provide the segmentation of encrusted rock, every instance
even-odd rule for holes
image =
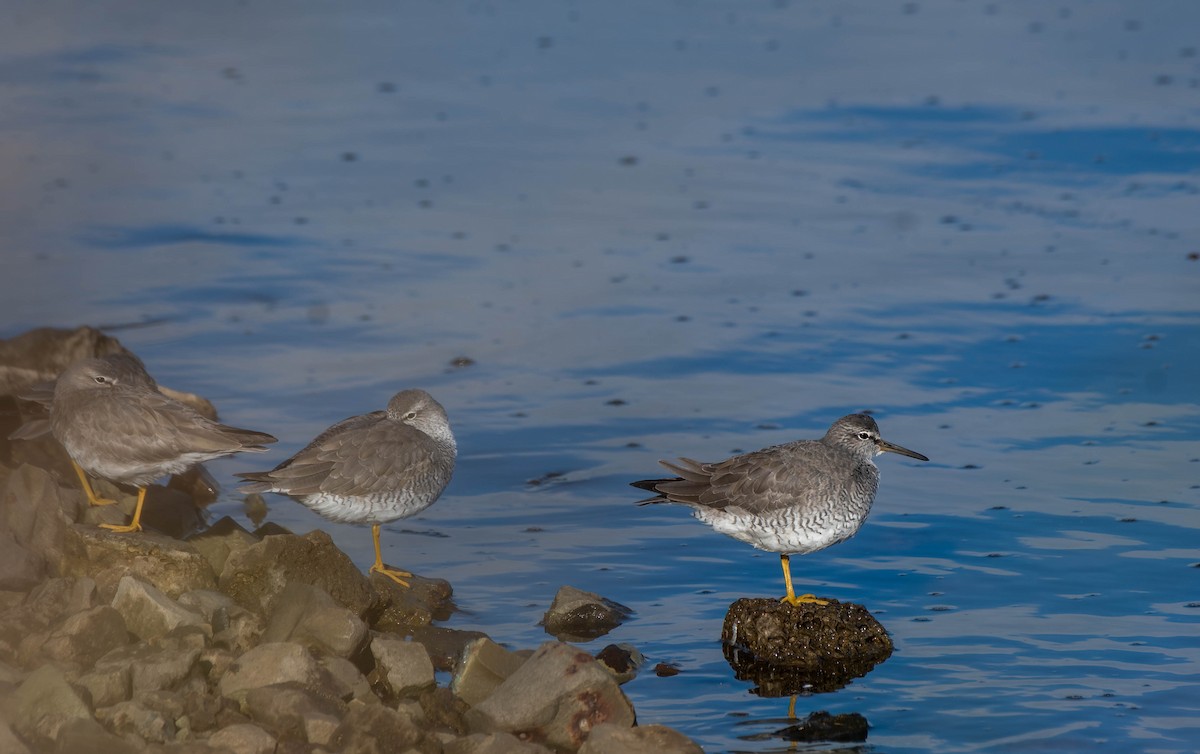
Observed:
[[[543,621],[546,632],[566,641],[587,641],[606,634],[626,620],[633,613],[630,608],[596,594],[565,585],[559,589],[549,610],[544,614]]]
[[[221,574],[230,553],[248,549],[260,540],[229,516],[225,516],[201,532],[188,538],[188,542],[208,561],[214,573]]]
[[[124,576],[118,583],[112,605],[123,617],[128,630],[142,640],[150,640],[164,635],[180,626],[194,626],[211,630],[203,616],[183,607],[154,586],[129,576]]]
[[[289,583],[309,584],[317,587],[329,594],[337,603],[359,616],[364,616],[376,599],[367,578],[356,568],[348,556],[337,548],[328,534],[318,530],[302,536],[283,534],[264,536],[260,542],[229,554],[220,578],[220,589],[252,612],[266,615],[273,611],[275,601]]]
[[[816,711],[800,722],[772,733],[772,737],[794,742],[859,742],[866,741],[869,730],[869,724],[865,717],[858,713],[848,713],[833,715],[825,711]]]
[[[490,696],[495,690],[525,662],[527,658],[505,649],[487,637],[483,637],[467,645],[451,682],[451,690],[469,705],[474,706]]]
[[[795,606],[765,598],[742,598],[732,604],[725,618],[722,634],[725,654],[739,679],[755,681],[758,685],[754,692],[766,696],[783,696],[806,692],[818,692],[834,690],[863,675],[890,656],[893,647],[885,629],[860,605],[829,600],[825,605],[805,603]]]
[[[323,654],[329,654],[345,658],[356,654],[364,645],[368,637],[368,628],[358,615],[336,603],[328,593],[312,585],[292,582],[286,585],[280,594],[262,637],[265,642],[290,641],[311,647]]]
[[[415,574],[405,579],[411,586],[402,587],[380,573],[371,573],[370,586],[374,590],[376,603],[366,618],[373,628],[380,631],[404,634],[429,625],[434,620],[444,620],[453,612],[454,606],[451,599],[453,591],[449,582],[441,579],[428,578]]]
[[[321,676],[320,666],[305,647],[292,643],[265,643],[247,652],[238,658],[223,675],[219,683],[219,691],[223,696],[238,699],[243,698],[247,690],[280,683],[295,682],[306,688],[315,688]]]
[[[578,750],[578,754],[703,754],[703,749],[688,737],[668,727],[657,725],[626,727],[608,724],[604,724],[596,727]]]
[[[580,746],[594,727],[606,722],[629,728],[634,722],[634,709],[609,672],[587,653],[560,642],[546,642],[487,698],[467,712],[466,719],[472,730],[479,732],[505,731],[555,748],[575,750]]]
[[[376,671],[381,682],[386,683],[393,696],[413,696],[434,686],[434,667],[424,646],[418,643],[410,642],[385,634],[375,634],[371,641],[371,652],[376,662]]]
[[[63,575],[80,576],[89,575],[95,579],[103,594],[113,594],[122,578],[129,576],[153,586],[173,599],[185,592],[197,589],[213,589],[216,585],[216,580],[206,560],[190,545],[157,533],[144,531],[132,536],[84,525],[72,525],[67,532],[68,555],[63,565]]]

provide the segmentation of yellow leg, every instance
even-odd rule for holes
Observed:
[[[788,710],[788,718],[794,720],[796,717],[795,711],[795,707],[797,699],[797,695],[791,695]]]
[[[100,526],[118,533],[124,533],[137,531],[141,531],[140,518],[147,490],[148,489],[143,487],[138,489],[138,494],[136,506],[134,514],[130,524],[122,526],[123,525],[101,524]]]
[[[88,499],[89,505],[94,506],[101,506],[115,504],[117,501],[96,496],[91,484],[82,468],[72,459],[71,463],[81,482],[82,487]]]
[[[394,569],[390,569],[383,564],[380,546],[380,525],[376,524],[372,526],[372,532],[375,554],[376,555],[375,562],[370,569],[371,572],[378,572],[402,586],[408,587],[411,585],[403,578],[412,576],[410,572]]]
[[[808,603],[822,605],[828,605],[827,601],[819,599],[810,593],[798,596],[794,594],[793,584],[790,572],[790,558],[788,554],[781,554],[781,563],[785,579],[786,595],[781,601],[794,606],[804,603]]]

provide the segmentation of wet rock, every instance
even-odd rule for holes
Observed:
[[[230,552],[220,579],[220,590],[252,612],[267,615],[273,611],[275,601],[289,583],[309,584],[325,591],[341,606],[362,617],[377,600],[368,581],[345,553],[339,551],[328,535],[318,530],[303,536],[288,534],[268,535],[246,549]]]
[[[427,626],[411,630],[411,639],[425,646],[436,670],[453,672],[467,645],[481,638],[486,638],[486,634],[476,631],[454,629],[437,626]]]
[[[372,628],[384,632],[406,634],[430,624],[434,620],[445,620],[453,611],[452,588],[446,580],[428,578],[415,574],[405,580],[411,583],[409,587],[402,587],[381,574],[371,573],[370,585],[375,594],[375,605],[366,617]]]
[[[260,726],[250,723],[242,723],[226,727],[213,734],[208,740],[209,744],[214,747],[227,749],[234,754],[273,754],[276,750],[276,739]]]
[[[523,657],[502,647],[485,636],[467,645],[451,682],[451,691],[469,705],[474,706],[487,698],[527,660]]]
[[[241,705],[241,710],[280,741],[289,740],[319,743],[308,739],[306,721],[312,719],[322,724],[313,726],[319,732],[325,728],[330,729],[323,735],[327,744],[345,711],[345,705],[339,701],[318,695],[295,683],[284,683],[247,690]]]
[[[424,646],[418,643],[410,642],[385,634],[376,634],[372,637],[370,647],[376,663],[376,672],[380,682],[386,685],[393,697],[415,696],[433,686],[435,681],[433,665]]]
[[[369,705],[355,701],[348,705],[346,714],[330,742],[330,748],[343,754],[381,754],[392,751],[402,752],[418,745],[423,738],[423,733],[412,717],[402,712],[379,705]]]
[[[63,576],[91,576],[98,584],[102,594],[114,594],[121,579],[130,576],[157,589],[173,600],[187,591],[215,588],[216,580],[206,560],[190,545],[156,533],[144,531],[133,535],[80,525],[73,525],[67,531],[67,556],[63,564]]]
[[[603,724],[596,727],[578,750],[579,754],[703,754],[703,749],[686,736],[670,728],[659,725],[628,727],[607,724]]]
[[[0,716],[9,721],[16,733],[31,743],[36,750],[50,749],[62,728],[73,720],[92,720],[91,711],[83,698],[68,682],[62,671],[51,665],[44,665],[28,675],[25,679],[7,699],[0,699],[3,712]]]
[[[592,593],[580,590],[570,586],[563,586],[558,591],[551,606],[544,616],[543,621],[546,632],[562,640],[573,641],[587,641],[606,634],[626,620],[633,612],[630,608]]]
[[[798,693],[831,691],[841,687],[854,678],[864,675],[892,654],[892,643],[884,628],[862,606],[830,600],[828,605],[806,604],[792,606],[775,600],[743,598],[733,602],[726,616],[722,632],[725,654],[739,679],[753,681],[759,685],[753,692],[765,696],[785,696]]]
[[[486,734],[478,733],[458,739],[446,744],[443,749],[444,754],[551,754],[552,750],[533,742],[523,740],[509,733],[501,732]]]
[[[596,659],[612,673],[619,684],[624,684],[636,677],[638,670],[645,660],[641,652],[631,645],[627,644],[609,644],[595,655]]]
[[[258,644],[264,630],[262,619],[257,615],[245,609],[228,596],[212,590],[195,590],[181,595],[178,601],[179,605],[201,615],[211,628],[212,634],[212,643],[241,653]]]
[[[61,488],[49,472],[27,464],[19,467],[9,475],[0,498],[0,530],[7,531],[14,542],[33,558],[25,567],[58,576],[67,575],[64,565],[67,547],[67,531],[79,514],[79,503],[74,494]]]
[[[125,576],[119,581],[112,605],[121,614],[129,631],[143,640],[150,640],[164,635],[181,626],[194,626],[211,633],[211,628],[201,615],[183,607],[154,586],[129,576]]]
[[[124,620],[118,610],[106,605],[101,605],[71,615],[53,631],[41,649],[42,654],[57,661],[71,664],[83,669],[89,669],[103,656],[113,649],[128,642],[128,634]]]
[[[575,750],[580,746],[594,727],[606,722],[625,728],[634,723],[634,709],[609,672],[586,653],[560,642],[545,643],[488,697],[466,713],[466,721],[473,731],[487,733],[502,730],[554,748]]]
[[[312,585],[292,582],[287,584],[280,593],[262,638],[266,642],[292,641],[313,648],[319,653],[348,658],[362,649],[368,638],[368,627],[355,613],[337,604],[329,594]]]
[[[229,516],[225,516],[203,531],[188,538],[188,542],[207,560],[215,574],[221,574],[230,553],[245,550],[260,540]]]
[[[865,717],[858,713],[851,713],[832,715],[825,711],[817,711],[810,714],[805,720],[772,733],[771,737],[793,742],[863,742],[868,738],[869,724]]]
[[[300,645],[291,643],[265,643],[248,651],[232,663],[219,682],[219,692],[223,696],[239,700],[251,689],[277,684],[293,682],[310,689],[315,688],[321,678],[320,667],[306,648]]]

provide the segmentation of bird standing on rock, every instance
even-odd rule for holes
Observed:
[[[695,517],[723,533],[765,551],[780,553],[786,588],[785,602],[794,605],[805,603],[827,604],[810,594],[795,596],[790,571],[789,555],[812,553],[848,539],[858,531],[869,513],[878,487],[879,472],[872,458],[887,451],[928,462],[928,457],[881,439],[877,423],[867,414],[851,414],[836,421],[821,439],[794,441],[708,464],[681,457],[677,462],[659,461],[678,478],[642,480],[631,485],[658,494],[641,504],[672,502],[691,506]]]
[[[162,394],[140,360],[126,353],[74,362],[56,380],[49,416],[50,431],[68,452],[90,505],[104,505],[116,502],[97,497],[86,475],[135,486],[139,490],[135,511],[129,525],[101,525],[116,532],[141,531],[140,518],[148,485],[160,477],[183,472],[196,464],[241,451],[262,452],[264,444],[275,442],[276,437],[263,433],[227,426],[208,419],[185,404]]]
[[[275,492],[289,495],[331,521],[371,525],[376,560],[369,571],[378,572],[406,587],[411,573],[386,567],[382,559],[379,540],[381,524],[416,515],[434,503],[452,478],[456,456],[456,443],[444,408],[427,392],[411,388],[398,393],[390,399],[387,409],[345,419],[322,432],[309,445],[270,471],[237,474],[253,483],[241,486],[242,492]]]

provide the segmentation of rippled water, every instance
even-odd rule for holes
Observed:
[[[886,455],[877,509],[856,539],[792,563],[804,587],[866,605],[892,633],[897,653],[843,690],[798,699],[797,711],[861,712],[872,725],[867,747],[878,751],[1191,751],[1200,737],[1200,512],[1200,294],[1196,210],[1200,196],[1198,9],[1193,3],[679,3],[203,4],[187,7],[132,3],[14,3],[0,60],[2,336],[40,325],[109,325],[165,385],[210,396],[226,421],[279,435],[278,460],[336,419],[380,407],[402,386],[429,388],[449,409],[460,443],[460,465],[445,498],[421,517],[389,526],[387,560],[453,581],[460,610],[449,622],[524,648],[545,638],[536,622],[562,582],[598,592],[636,609],[636,617],[592,646],[625,641],[682,672],[666,679],[647,671],[626,687],[643,721],[673,724],[713,750],[780,751],[788,699],[763,698],[734,677],[719,648],[721,618],[732,599],[781,593],[778,559],[713,533],[674,507],[637,508],[628,481],[656,474],[656,459],[681,455],[711,459],[821,432],[844,412],[873,409],[887,438],[931,456],[929,465]],[[270,518],[299,531],[323,527],[364,567],[372,560],[367,530],[329,525],[285,498],[272,498]],[[263,463],[236,457],[211,466],[220,480]],[[231,483],[212,513],[245,517]]]

